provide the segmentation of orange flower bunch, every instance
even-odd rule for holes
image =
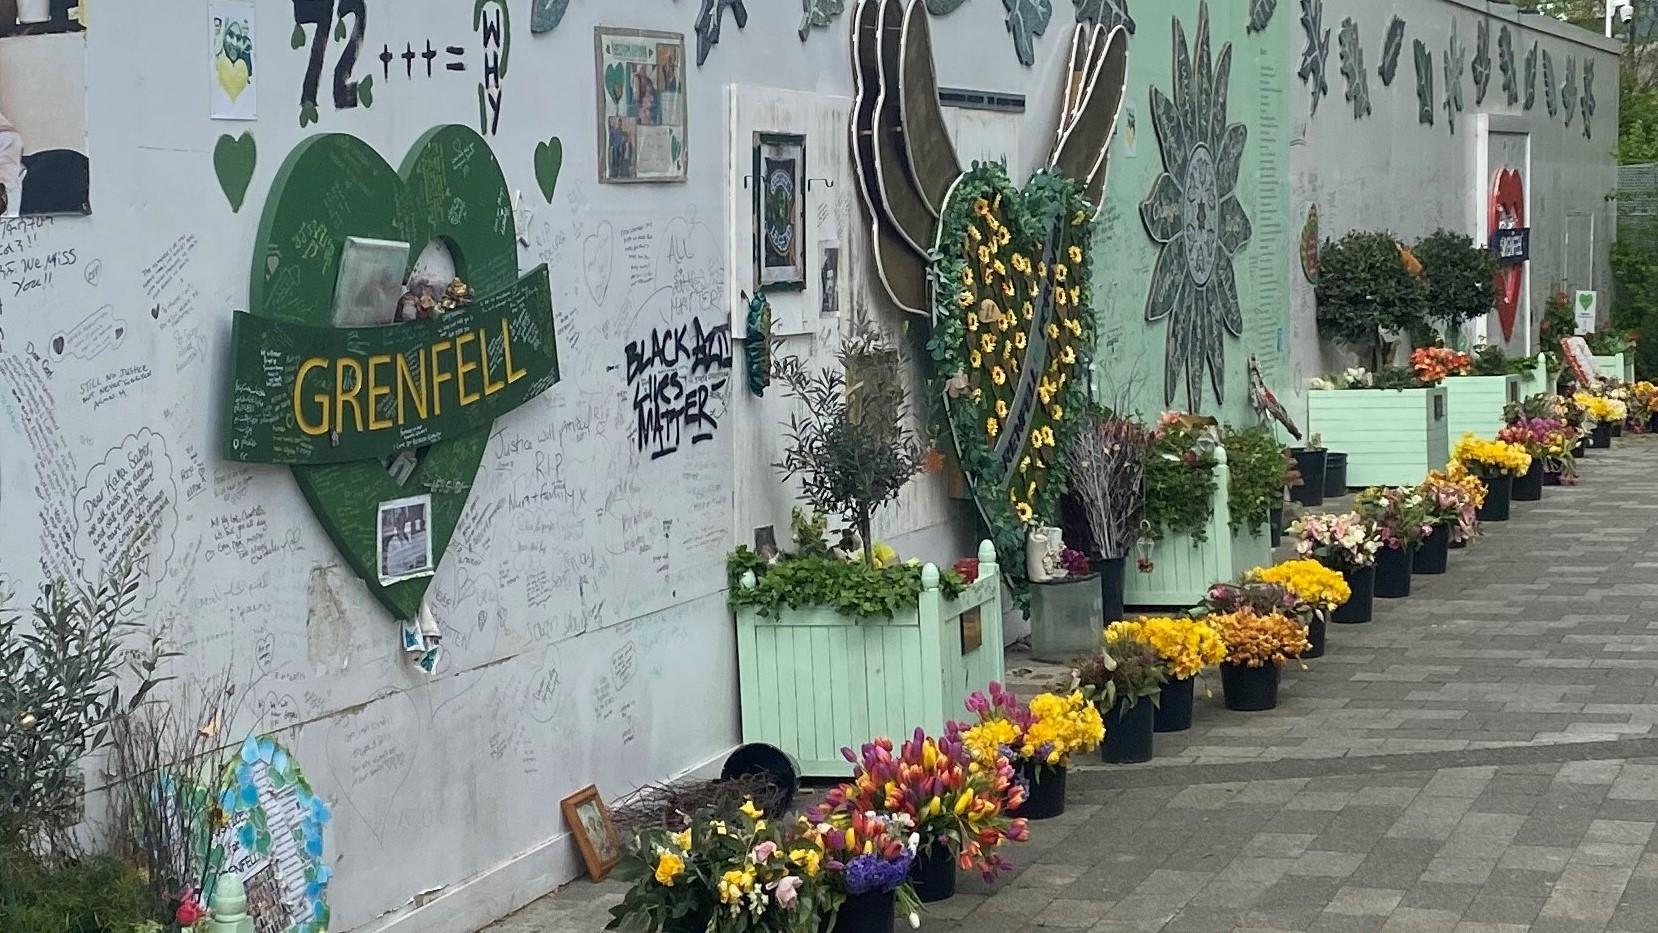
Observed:
[[[1471,364],[1471,358],[1469,354],[1441,347],[1417,348],[1411,355],[1410,364],[1419,381],[1426,385],[1433,385],[1452,375],[1466,375]]]
[[[1208,620],[1215,627],[1227,649],[1226,662],[1237,666],[1259,668],[1270,664],[1279,665],[1300,657],[1310,649],[1307,629],[1298,621],[1279,614],[1260,615],[1249,609],[1243,609],[1236,612],[1209,616]]]

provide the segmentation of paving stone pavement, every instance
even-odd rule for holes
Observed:
[[[1411,599],[1378,602],[1375,623],[1332,627],[1329,654],[1285,675],[1279,710],[1239,715],[1203,699],[1190,733],[1158,736],[1155,761],[1125,768],[1079,762],[1073,769],[1068,813],[1033,825],[1032,840],[1010,852],[1019,869],[993,888],[965,874],[957,898],[929,908],[922,927],[976,933],[1061,929],[1109,933],[1658,933],[1658,573],[1658,438],[1627,437],[1581,463],[1582,485],[1547,490],[1543,503],[1516,503],[1514,518],[1453,557],[1449,576],[1416,578]],[[601,929],[621,888],[577,882],[491,927],[486,933],[587,933]],[[1061,672],[1009,657],[1010,679],[1030,686],[1049,682]]]

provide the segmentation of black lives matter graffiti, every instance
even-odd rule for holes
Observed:
[[[697,318],[693,318],[689,324],[668,328],[655,328],[646,339],[629,342],[626,347],[626,380],[633,393],[637,449],[655,460],[714,438],[726,394],[733,359],[730,322],[709,329]]]

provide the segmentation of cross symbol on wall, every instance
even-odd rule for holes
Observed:
[[[434,75],[434,63],[440,54],[433,46],[430,40],[425,40],[423,51],[416,51],[411,43],[406,43],[403,53],[395,53],[389,45],[384,45],[382,51],[378,57],[382,63],[384,77],[389,79],[390,70],[394,61],[401,58],[405,65],[406,77],[413,78],[416,60],[424,60],[427,78]],[[446,62],[444,68],[449,71],[466,71],[466,65],[461,58],[465,53],[465,48],[458,46],[445,46],[444,53],[458,60]]]

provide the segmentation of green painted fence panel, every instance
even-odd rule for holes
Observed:
[[[1348,452],[1348,483],[1349,487],[1418,485],[1430,470],[1443,468],[1448,461],[1451,445],[1447,421],[1448,407],[1444,387],[1426,389],[1385,390],[1363,389],[1313,391],[1308,394],[1309,432],[1320,435],[1326,448]]]
[[[1447,401],[1447,433],[1449,442],[1453,445],[1468,432],[1482,438],[1493,439],[1504,425],[1503,412],[1505,406],[1522,398],[1520,375],[1503,376],[1467,376],[1447,378],[1443,384]]]

